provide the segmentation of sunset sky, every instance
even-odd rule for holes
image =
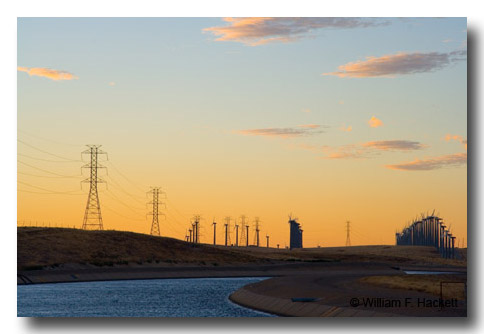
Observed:
[[[292,213],[304,227],[304,247],[345,245],[347,220],[351,221],[351,245],[394,244],[395,232],[419,214],[436,211],[452,229],[458,244],[467,239],[467,30],[465,18],[186,18],[138,19],[19,18],[18,27],[18,225],[33,221],[81,227],[89,188],[79,182],[87,178],[87,169],[81,175],[81,154],[87,144],[99,144],[108,155],[107,170],[99,173],[108,185],[99,185],[104,228],[149,233],[151,223],[146,192],[153,186],[160,186],[166,193],[166,220],[160,219],[161,235],[183,239],[194,214],[202,215],[202,242],[212,242],[212,219],[218,221],[218,241],[223,239],[222,222],[227,215],[237,219],[244,213],[252,224],[255,217],[260,217],[262,242],[269,233],[272,246],[289,244],[288,215]],[[250,242],[255,238],[251,229]]]

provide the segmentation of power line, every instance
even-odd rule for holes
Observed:
[[[128,208],[135,213],[139,214],[138,213],[137,210],[143,210],[145,209],[135,208],[127,204],[121,200],[112,192],[109,189],[105,192],[102,193],[106,195],[112,199],[118,202],[124,206]]]
[[[145,204],[141,201],[135,196],[126,191],[122,186],[111,177],[110,176],[106,176],[108,177],[110,181],[112,181],[114,186],[123,192],[134,200],[141,204]]]
[[[171,229],[174,233],[181,233],[179,232],[183,230],[183,228],[180,230],[179,231],[180,226],[171,224],[169,219],[167,219],[166,222]],[[175,217],[168,212],[168,210],[165,211],[169,217],[170,215],[176,223],[181,225],[181,222],[176,219],[176,217]]]
[[[61,159],[74,162],[82,162],[81,160],[77,160],[64,157],[47,151],[41,149],[37,147],[27,143],[19,139],[17,139],[17,142],[21,143],[38,151]]]
[[[84,146],[81,144],[75,144],[63,142],[56,141],[51,139],[44,138],[36,135],[32,135],[32,134],[23,130],[17,129],[18,132],[25,134],[30,137],[43,140],[49,142],[66,146],[71,146],[80,147]]]
[[[28,183],[17,180],[17,184],[18,183],[34,188],[48,192],[52,193],[65,194],[73,193],[74,192],[79,190],[67,191],[64,192],[56,191],[51,190],[36,186],[32,185]]]
[[[108,164],[121,176],[127,181],[133,185],[134,187],[138,188],[141,192],[145,192],[145,190],[143,189],[134,182],[132,181],[121,172],[120,172],[118,168],[116,168],[111,161],[108,161]]]
[[[104,204],[103,205],[103,209],[107,209],[107,210],[112,212],[119,216],[128,220],[139,221],[146,221],[146,219],[143,219],[128,217],[121,214],[116,210],[112,209]]]
[[[173,203],[168,199],[170,198],[166,198],[166,200],[169,205],[169,207],[173,208],[174,211],[181,217],[185,220],[189,220],[189,218],[183,214],[178,210],[177,210],[175,206],[173,206]]]
[[[17,160],[17,162],[27,166],[44,172],[50,174],[67,178],[79,178],[83,176],[81,175],[65,175],[52,172],[49,171],[29,164],[24,162],[20,160]]]
[[[17,174],[19,174],[36,177],[47,178],[61,179],[64,178],[81,178],[81,176],[76,177],[70,176],[51,176],[41,175],[26,173],[18,171],[17,170]]]
[[[27,158],[36,160],[41,161],[47,162],[64,163],[71,163],[75,162],[77,163],[82,161],[78,160],[57,160],[52,160],[39,158],[35,157],[20,153],[17,153],[18,156],[26,157]]]
[[[84,195],[83,193],[77,194],[72,193],[56,192],[38,192],[25,190],[21,189],[17,189],[17,192],[32,193],[37,194],[54,195],[60,195],[58,194],[65,195]]]

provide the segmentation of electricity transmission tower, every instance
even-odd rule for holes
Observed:
[[[152,195],[152,201],[147,204],[152,205],[152,211],[147,214],[152,216],[152,221],[150,234],[154,236],[160,236],[159,216],[161,215],[164,216],[164,214],[159,212],[159,204],[164,205],[164,203],[160,202],[159,198],[160,194],[165,194],[161,189],[160,187],[151,187],[151,189],[148,193]]]
[[[82,229],[85,230],[91,229],[96,230],[103,230],[103,224],[99,199],[97,183],[106,183],[98,177],[98,169],[107,168],[98,164],[98,156],[105,154],[107,160],[107,153],[100,150],[101,145],[85,145],[89,148],[80,154],[90,154],[90,162],[81,167],[84,168],[89,168],[90,172],[89,177],[81,182],[90,184],[89,193],[86,206]]]
[[[351,246],[350,235],[350,221],[347,221],[346,224],[346,235],[347,233],[346,242],[346,246]]]
[[[193,218],[193,242],[195,243],[199,243],[200,239],[199,240],[200,235],[199,230],[200,225],[199,225],[201,218],[201,216],[199,215],[195,215]]]
[[[240,244],[243,245],[244,243],[248,244],[248,240],[249,238],[246,226],[248,226],[246,222],[246,217],[245,215],[241,215],[240,218],[241,225],[241,229]]]

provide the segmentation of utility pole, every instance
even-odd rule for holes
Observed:
[[[164,214],[159,212],[159,205],[165,203],[160,202],[159,199],[160,194],[164,194],[160,187],[151,187],[151,189],[148,193],[152,195],[152,201],[147,204],[152,205],[152,211],[147,214],[152,216],[151,232],[149,233],[154,236],[160,236],[159,218],[157,218],[161,215],[165,216],[164,215]]]
[[[238,236],[238,229],[239,225],[237,223],[235,219],[235,228],[236,236],[235,245],[238,246],[238,239],[239,241]]]
[[[217,224],[214,219],[213,224],[214,229],[213,234],[213,244],[216,245],[216,224]]]
[[[259,217],[255,217],[255,244],[258,248],[259,246]]]
[[[269,237],[270,236],[266,235],[266,247],[269,248]]]
[[[193,242],[192,229],[189,229],[189,242],[192,243]]]
[[[90,174],[88,178],[82,181],[84,183],[89,183],[90,185],[89,191],[82,228],[84,230],[92,229],[95,230],[103,230],[103,222],[102,218],[97,183],[106,183],[98,177],[98,169],[107,168],[98,164],[98,156],[104,154],[105,154],[107,160],[107,153],[100,150],[101,145],[85,145],[89,148],[80,154],[90,154],[90,162],[81,167],[84,168],[89,168]]]
[[[199,243],[199,224],[201,217],[199,215],[195,215],[193,219],[194,221],[193,225],[194,227],[194,241],[195,243]]]
[[[230,244],[230,225],[231,217],[227,216],[226,218],[225,216],[225,225],[224,223],[225,229],[225,246],[231,245]]]
[[[350,235],[350,221],[347,221],[346,224],[346,231],[347,233],[346,244],[347,248],[349,246],[351,246]]]
[[[250,246],[249,245],[249,225],[244,226],[246,227],[246,237],[247,235],[246,240],[246,247]]]

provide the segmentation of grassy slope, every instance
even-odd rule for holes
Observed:
[[[135,263],[184,263],[201,264],[224,263],[244,263],[257,261],[257,257],[230,250],[222,250],[206,245],[191,245],[175,239],[151,236],[137,233],[113,231],[86,231],[74,229],[54,228],[17,228],[17,263],[18,269],[36,269],[42,266],[54,266],[67,263],[74,263],[100,265],[107,265]]]
[[[466,282],[466,276],[460,275],[402,275],[400,276],[373,276],[360,279],[361,282],[367,283],[378,286],[396,289],[412,290],[430,293],[436,296],[440,296],[440,286],[441,282],[463,282],[461,283],[448,283],[444,284],[442,290],[443,298],[456,298],[462,301],[466,296],[466,292],[464,283]]]
[[[17,229],[17,264],[19,270],[30,269],[35,269],[46,266],[55,266],[68,263],[110,266],[118,264],[176,264],[215,265],[288,261],[328,261],[379,262],[388,263],[392,265],[405,265],[422,264],[466,266],[466,262],[462,261],[442,259],[433,247],[402,246],[365,246],[318,248],[294,250],[248,247],[230,247],[203,245],[192,245],[179,240],[129,232],[111,231],[86,231],[74,229],[21,227]]]

